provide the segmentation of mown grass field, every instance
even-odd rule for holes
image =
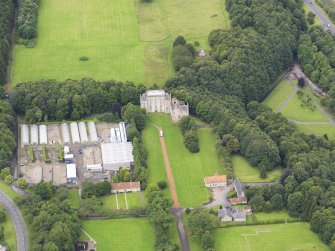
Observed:
[[[118,194],[114,194],[101,197],[101,199],[103,203],[103,207],[109,209],[117,210],[117,202],[118,204],[119,209],[127,209],[128,205],[128,209],[135,208],[135,207],[140,208],[145,206],[145,200],[143,204],[142,201],[142,193],[129,193],[123,194],[125,193],[122,193]]]
[[[334,139],[335,137],[335,128],[334,126],[329,124],[330,125],[325,124],[327,125],[297,125],[298,130],[304,133],[309,135],[313,134],[316,136],[322,136],[325,134],[329,135],[328,136],[328,138]]]
[[[225,170],[221,166],[216,151],[216,140],[212,132],[211,128],[204,128],[198,129],[200,144],[200,153],[191,153],[185,148],[180,130],[178,126],[173,124],[169,115],[165,114],[150,114],[147,127],[151,129],[146,129],[144,136],[144,141],[149,154],[149,182],[155,182],[162,179],[167,180],[165,170],[159,139],[159,135],[157,129],[152,125],[158,125],[163,129],[165,141],[169,155],[169,159],[180,205],[183,207],[199,206],[204,203],[207,202],[210,194],[207,188],[205,188],[203,178],[212,175],[217,172],[222,174]]]
[[[98,80],[114,79],[121,81],[133,81],[137,83],[143,82],[148,85],[155,83],[162,85],[173,71],[170,59],[173,39],[178,35],[183,35],[191,41],[199,40],[202,47],[208,48],[207,41],[208,34],[215,28],[228,28],[230,24],[229,17],[224,7],[224,0],[210,0],[206,1],[194,0],[157,0],[151,3],[144,3],[140,0],[74,0],[70,1],[62,0],[55,1],[45,0],[41,2],[38,23],[38,36],[35,48],[26,48],[21,45],[15,46],[12,83],[16,83],[30,80],[49,79],[65,80],[69,78],[78,79],[85,77],[91,77]],[[89,56],[89,61],[79,61],[80,56]],[[201,17],[200,23],[197,17]]]
[[[8,212],[6,210],[6,218],[5,222],[1,223],[0,222],[0,227],[3,228],[4,228],[4,239],[9,250],[17,250],[17,247],[16,236],[13,223]]]
[[[315,107],[312,109],[304,104],[303,105],[302,99],[307,99],[307,97],[305,94],[302,98],[297,95],[296,94],[284,108],[282,111],[282,113],[285,117],[293,119],[302,122],[327,122],[329,121],[327,117],[320,111]]]
[[[288,81],[284,80],[280,82],[275,88],[266,98],[262,103],[268,106],[274,111],[276,111],[287,98],[293,93],[294,89],[290,83]]]
[[[246,182],[265,182],[279,180],[280,176],[281,176],[283,171],[280,167],[276,168],[272,171],[267,173],[267,177],[266,179],[262,179],[259,177],[260,173],[259,169],[256,167],[252,167],[247,160],[243,157],[239,155],[234,155],[232,158],[232,162],[235,176],[239,178],[241,181]]]
[[[154,230],[146,218],[125,218],[123,219],[97,220],[92,220],[82,221],[83,228],[90,234],[97,243],[97,249],[100,251],[108,251],[112,250],[119,251],[129,250],[134,251],[154,251],[154,245],[155,241]]]
[[[80,200],[79,193],[78,189],[70,189],[68,192],[68,199],[70,200],[72,207],[76,209],[80,208],[80,203],[81,205]]]
[[[249,251],[268,250],[274,251],[291,250],[330,250],[319,238],[318,236],[311,231],[308,223],[290,223],[288,224],[258,225],[254,226],[246,226],[226,228],[221,228],[216,231],[215,238],[216,241],[215,250],[240,251],[251,250]]]

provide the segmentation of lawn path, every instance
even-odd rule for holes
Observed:
[[[291,100],[296,94],[298,90],[298,87],[292,83],[289,79],[286,79],[294,89],[294,91],[281,105],[275,112],[277,113],[281,112],[284,108]]]
[[[160,142],[162,150],[165,166],[168,178],[170,190],[173,202],[173,208],[180,208],[179,203],[173,177],[171,168],[169,160],[166,146],[164,138],[164,136],[162,137],[160,137]],[[160,127],[156,126],[158,133],[162,130]]]

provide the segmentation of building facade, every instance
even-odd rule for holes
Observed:
[[[227,185],[227,180],[226,175],[215,175],[213,176],[209,176],[204,178],[204,182],[206,187],[211,188],[222,187],[226,187]]]
[[[170,113],[174,123],[179,121],[183,116],[189,115],[189,106],[183,102],[171,97],[171,95],[163,90],[149,90],[140,96],[140,106],[148,112],[146,113]]]

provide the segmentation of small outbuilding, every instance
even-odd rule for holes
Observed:
[[[247,197],[238,197],[236,198],[231,198],[230,200],[232,205],[245,204],[247,203]]]
[[[94,164],[92,165],[87,165],[87,170],[90,172],[102,172],[102,165],[100,164]]]
[[[209,188],[222,187],[226,187],[227,185],[227,180],[226,175],[222,175],[214,174],[216,175],[206,177],[204,178],[205,186]]]
[[[112,188],[111,193],[131,192],[140,192],[141,190],[140,186],[140,182],[138,181],[134,182],[126,182],[116,183],[112,183]]]
[[[67,183],[71,183],[76,184],[77,182],[76,165],[74,164],[67,164]]]
[[[250,206],[244,206],[243,208],[244,212],[248,215],[252,215],[252,207]]]
[[[200,49],[199,53],[198,51],[198,56],[202,58],[206,56],[206,53],[204,49],[202,49],[204,48]]]

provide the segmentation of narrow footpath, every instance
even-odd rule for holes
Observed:
[[[168,154],[165,142],[164,136],[163,136],[161,137],[160,138],[160,142],[162,150],[164,161],[166,172],[167,173],[170,190],[173,202],[173,207],[170,211],[175,215],[177,222],[177,228],[180,240],[181,250],[184,251],[190,251],[189,243],[188,240],[183,220],[182,215],[184,209],[180,207],[176,190],[173,177],[171,168],[168,157]],[[154,126],[156,127],[158,131],[158,135],[159,135],[161,130],[163,130],[158,126]]]

